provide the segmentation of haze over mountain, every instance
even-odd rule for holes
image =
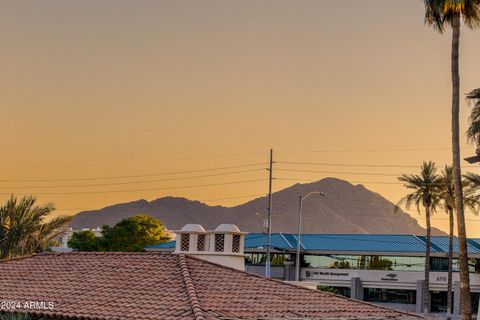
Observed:
[[[303,233],[379,233],[412,234],[424,235],[425,231],[411,216],[401,210],[394,212],[394,205],[380,195],[367,189],[362,185],[353,185],[347,181],[335,178],[326,178],[316,182],[305,184],[296,184],[273,194],[273,205],[272,228],[273,232],[283,232],[294,233],[297,229],[297,217],[299,196],[314,191],[323,191],[327,196],[313,195],[304,201],[303,214]],[[127,217],[141,213],[150,215],[163,221],[168,229],[173,230],[179,229],[187,223],[198,223],[211,230],[221,223],[235,223],[242,231],[255,232],[262,232],[262,220],[266,217],[267,197],[258,198],[234,207],[210,206],[200,202],[176,197],[164,197],[152,201],[142,200],[112,205],[99,210],[79,212],[73,219],[70,225],[75,229],[112,225]],[[438,229],[433,229],[432,233],[438,235],[446,235]]]

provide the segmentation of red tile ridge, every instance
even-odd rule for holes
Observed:
[[[81,251],[75,251],[71,252],[46,252],[36,253],[15,257],[14,258],[0,259],[0,263],[19,260],[30,258],[33,258],[37,256],[57,256],[68,255],[72,256],[77,255],[170,255],[172,252],[161,252],[157,251],[141,252],[106,252],[108,251],[103,252],[97,251],[93,252]]]
[[[182,275],[185,285],[187,291],[187,295],[194,314],[195,320],[205,320],[205,317],[201,309],[196,291],[188,269],[187,262],[184,254],[179,254],[178,259]]]
[[[195,256],[187,255],[188,258],[203,262],[209,264],[218,266],[224,268],[229,269],[236,272],[245,274],[265,280],[301,289],[315,292],[319,294],[326,294],[349,301],[354,301],[366,305],[371,306],[385,310],[390,311],[396,312],[412,317],[420,319],[424,319],[424,317],[415,314],[407,311],[389,308],[383,306],[368,302],[354,299],[339,295],[329,292],[311,289],[304,286],[299,285],[287,282],[280,280],[270,278],[238,269],[213,262],[205,260]],[[186,260],[184,254],[180,254]]]
[[[30,254],[22,256],[14,257],[12,258],[0,259],[0,263],[4,263],[6,262],[20,260],[33,257],[38,254],[33,253],[35,254]]]

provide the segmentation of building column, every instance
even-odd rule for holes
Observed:
[[[415,312],[418,313],[423,313],[423,300],[424,290],[423,292],[424,284],[424,280],[417,280],[416,289],[416,307]]]
[[[358,277],[352,277],[351,282],[351,298],[364,301],[363,300],[363,287],[361,279]]]
[[[453,304],[453,315],[459,315],[461,314],[460,309],[460,283],[459,281],[455,281],[453,284],[453,297],[454,295]]]
[[[295,279],[295,273],[294,262],[286,261],[282,264],[284,264],[284,280],[289,281],[294,281]]]

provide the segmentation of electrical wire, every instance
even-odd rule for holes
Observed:
[[[362,164],[340,163],[332,163],[322,162],[318,163],[310,162],[304,162],[284,161],[277,161],[273,162],[276,164],[299,165],[325,166],[335,166],[358,167],[381,168],[418,168],[421,166],[417,165],[408,165],[388,164],[375,165],[371,164]],[[480,166],[463,166],[461,167],[468,168],[480,168]]]
[[[320,180],[316,179],[307,179],[289,178],[285,178],[281,177],[279,178],[274,178],[274,180],[287,181],[307,182],[317,182]],[[379,182],[373,181],[348,181],[351,183],[378,184],[385,184],[402,185],[405,183],[399,182],[383,182],[377,181]]]
[[[105,186],[122,185],[141,184],[146,183],[150,183],[170,181],[185,180],[202,178],[209,177],[223,176],[235,174],[252,172],[265,171],[265,169],[251,169],[249,170],[245,170],[229,172],[218,173],[203,175],[192,176],[171,178],[164,179],[148,180],[137,181],[119,182],[106,183],[92,184],[70,185],[51,185],[47,186],[43,185],[35,186],[4,186],[0,187],[0,189],[8,189],[6,188],[15,189],[44,189],[67,188],[90,187]]]
[[[228,185],[249,183],[265,181],[269,179],[256,179],[254,180],[249,180],[239,181],[220,183],[207,184],[193,185],[188,185],[173,187],[150,188],[140,189],[119,190],[99,191],[90,191],[68,192],[48,192],[36,193],[36,195],[69,195],[92,194],[96,194],[119,193],[123,193],[136,192],[149,191],[170,190],[183,189],[194,188],[215,186]],[[0,193],[0,195],[10,195],[13,193]],[[21,195],[28,195],[31,193],[15,193]]]
[[[387,176],[398,177],[402,175],[403,174],[383,173],[378,173],[358,172],[349,172],[333,171],[313,170],[289,169],[279,168],[275,168],[275,171],[286,172],[291,172],[312,173],[316,173],[337,174],[342,174],[359,175],[380,176]]]
[[[275,153],[346,153],[369,152],[407,152],[430,151],[440,151],[451,150],[450,146],[443,148],[412,148],[404,149],[400,148],[386,149],[337,149],[315,150],[276,150]]]
[[[250,167],[258,166],[267,164],[264,162],[258,162],[260,163],[255,163],[240,165],[220,167],[204,169],[189,170],[181,171],[162,172],[149,174],[132,175],[112,176],[95,177],[77,178],[69,178],[47,179],[0,179],[0,182],[49,182],[72,181],[79,181],[100,180],[121,179],[125,179],[147,177],[182,174],[214,171],[230,169]]]
[[[177,158],[164,159],[150,160],[129,161],[109,162],[102,162],[79,164],[50,165],[40,166],[12,167],[5,168],[7,167],[0,168],[0,170],[21,169],[31,169],[48,168],[55,167],[53,168],[62,167],[82,167],[105,166],[117,165],[134,164],[156,163],[161,162],[168,162],[185,161],[207,159],[222,158],[226,158],[247,156],[265,154],[267,153],[263,152],[251,152],[231,154],[204,156],[193,157]]]

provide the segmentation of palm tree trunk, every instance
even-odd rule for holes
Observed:
[[[431,235],[430,212],[430,208],[428,205],[426,208],[426,244],[425,267],[425,277],[423,291],[424,295],[423,296],[424,300],[423,303],[423,313],[429,313],[430,309],[430,301],[431,303],[430,295],[429,284],[430,262],[431,240]]]
[[[447,315],[450,315],[452,312],[452,301],[453,303],[452,294],[452,276],[453,272],[452,268],[453,252],[453,248],[454,226],[454,216],[453,208],[448,207],[449,221],[449,227],[448,262],[448,268],[447,291]]]
[[[451,61],[452,83],[452,147],[455,199],[457,216],[458,236],[460,284],[461,288],[460,292],[461,312],[463,320],[469,320],[472,318],[471,309],[471,302],[469,278],[468,261],[465,221],[463,203],[463,194],[461,178],[460,155],[459,130],[459,92],[460,88],[459,67],[459,49],[460,27],[460,12],[454,15],[452,23],[452,44]]]

